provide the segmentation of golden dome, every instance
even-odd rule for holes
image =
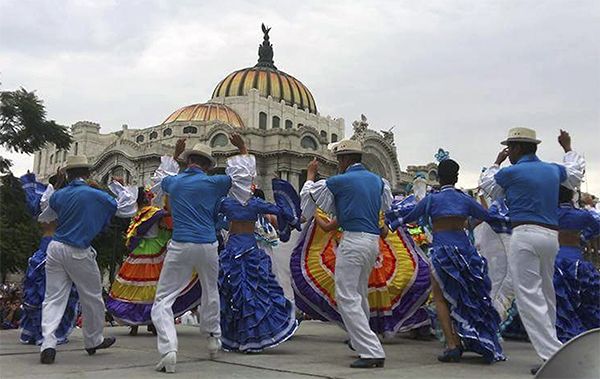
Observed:
[[[305,85],[292,76],[276,68],[273,61],[273,51],[272,46],[269,41],[269,34],[270,28],[266,28],[263,23],[263,27],[264,38],[263,42],[259,47],[259,59],[257,65],[239,70],[230,74],[217,85],[212,95],[212,99],[223,97],[242,96],[247,96],[251,88],[258,89],[260,96],[265,97],[271,96],[274,100],[279,101],[284,100],[286,104],[291,106],[295,105],[299,108],[315,114],[317,113],[317,109],[315,101],[311,93]]]
[[[276,101],[284,100],[286,104],[291,106],[296,105],[300,108],[312,113],[316,114],[317,110],[315,101],[311,93],[306,86],[292,76],[279,70],[266,67],[251,67],[236,71],[230,74],[218,84],[213,92],[212,98],[235,96],[247,96],[250,89],[254,88],[258,90],[260,96],[265,97],[271,96]]]
[[[221,121],[235,127],[244,127],[244,123],[238,114],[232,109],[226,105],[214,103],[204,103],[200,104],[195,104],[186,106],[179,109],[172,113],[163,123],[164,124],[183,121],[212,121],[216,120]]]

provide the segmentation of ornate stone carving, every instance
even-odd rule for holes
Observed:
[[[350,139],[357,140],[363,142],[365,138],[367,130],[369,125],[367,121],[367,117],[363,114],[361,114],[361,121],[357,120],[352,123],[353,127],[353,135]]]
[[[385,141],[390,144],[393,145],[394,145],[394,136],[393,129],[396,127],[394,126],[387,130],[388,131],[382,130],[381,133]]]

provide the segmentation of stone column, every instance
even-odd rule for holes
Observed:
[[[299,187],[300,174],[295,172],[289,172],[288,175],[288,180],[297,191],[298,191],[302,190]]]

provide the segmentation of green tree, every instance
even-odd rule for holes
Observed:
[[[40,238],[40,231],[37,223],[30,214],[26,206],[25,195],[20,180],[9,173],[1,178],[0,195],[0,275],[3,284],[5,282],[6,276],[9,272],[18,272],[26,267],[29,256],[37,249]]]
[[[28,92],[23,87],[18,90],[0,92],[0,145],[8,150],[20,153],[31,154],[41,149],[48,143],[54,144],[60,150],[65,150],[69,148],[72,142],[72,138],[65,126],[59,125],[53,120],[46,120],[46,111],[42,101],[32,92]],[[0,173],[7,173],[12,165],[11,161],[0,156]]]
[[[97,253],[96,259],[100,269],[103,274],[108,270],[109,272],[110,281],[113,282],[117,266],[121,264],[124,258],[127,254],[127,250],[125,246],[125,234],[129,223],[128,219],[113,217],[110,225],[104,230],[92,241],[92,245]]]

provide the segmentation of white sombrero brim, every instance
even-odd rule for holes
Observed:
[[[67,165],[65,168],[65,170],[68,170],[76,168],[91,168],[92,166],[91,164],[87,163],[79,163],[75,164]]]
[[[179,158],[187,162],[187,158],[191,155],[197,155],[202,156],[210,160],[213,167],[214,166],[216,165],[216,160],[210,155],[203,151],[195,150],[186,150],[180,154]]]
[[[523,137],[515,137],[513,138],[509,138],[501,142],[502,145],[508,145],[509,142],[524,142],[537,144],[541,143],[541,140]]]
[[[337,156],[341,155],[356,154],[363,154],[363,151],[361,150],[357,150],[351,149],[353,150],[348,149],[350,150],[343,150],[334,152],[335,155]]]

